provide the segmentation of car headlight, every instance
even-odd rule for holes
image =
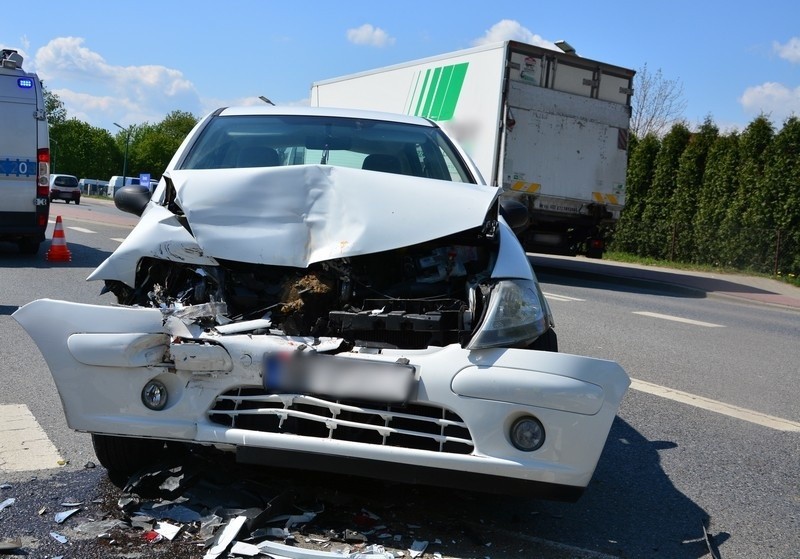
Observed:
[[[492,347],[505,347],[522,346],[532,342],[546,331],[548,326],[546,304],[540,290],[533,280],[502,280],[496,283],[491,290],[483,319],[472,339],[467,345],[467,349],[480,349]]]

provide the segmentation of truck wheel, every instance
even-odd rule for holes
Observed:
[[[75,200],[75,204],[78,205],[80,205],[80,198],[79,198]]]
[[[21,254],[29,255],[33,255],[37,254],[40,246],[40,242],[29,239],[26,239],[19,241],[18,246]]]
[[[160,460],[165,452],[165,442],[160,440],[113,436],[109,435],[92,434],[92,441],[95,453],[101,465],[106,468],[112,481],[116,479],[125,480],[131,475],[146,466],[154,464]]]
[[[586,255],[589,258],[598,259],[602,259],[603,255],[603,250],[601,249],[597,249],[591,248],[587,250]]]

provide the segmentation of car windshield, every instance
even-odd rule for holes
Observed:
[[[437,128],[389,121],[336,117],[284,115],[239,115],[216,117],[205,127],[179,168],[184,169],[213,169],[282,166],[316,164],[354,168],[458,182],[475,182],[466,166],[442,132]]]

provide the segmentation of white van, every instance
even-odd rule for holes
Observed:
[[[10,241],[16,243],[23,254],[36,254],[45,236],[49,214],[49,197],[50,193],[49,174],[50,153],[48,129],[41,83],[36,74],[26,72],[22,69],[23,57],[15,50],[3,48],[0,52],[0,134],[0,241]]]
[[[114,195],[119,188],[123,186],[140,185],[141,181],[139,177],[124,176],[112,176],[108,182],[109,194]],[[151,180],[144,186],[148,186],[152,194],[159,181]]]

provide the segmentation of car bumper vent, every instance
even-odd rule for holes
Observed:
[[[262,432],[283,433],[369,444],[460,454],[470,454],[474,446],[467,428],[459,416],[445,409],[426,405],[410,404],[405,406],[381,405],[329,400],[312,396],[296,394],[268,394],[261,389],[241,388],[220,395],[208,414],[211,421],[234,428]]]

